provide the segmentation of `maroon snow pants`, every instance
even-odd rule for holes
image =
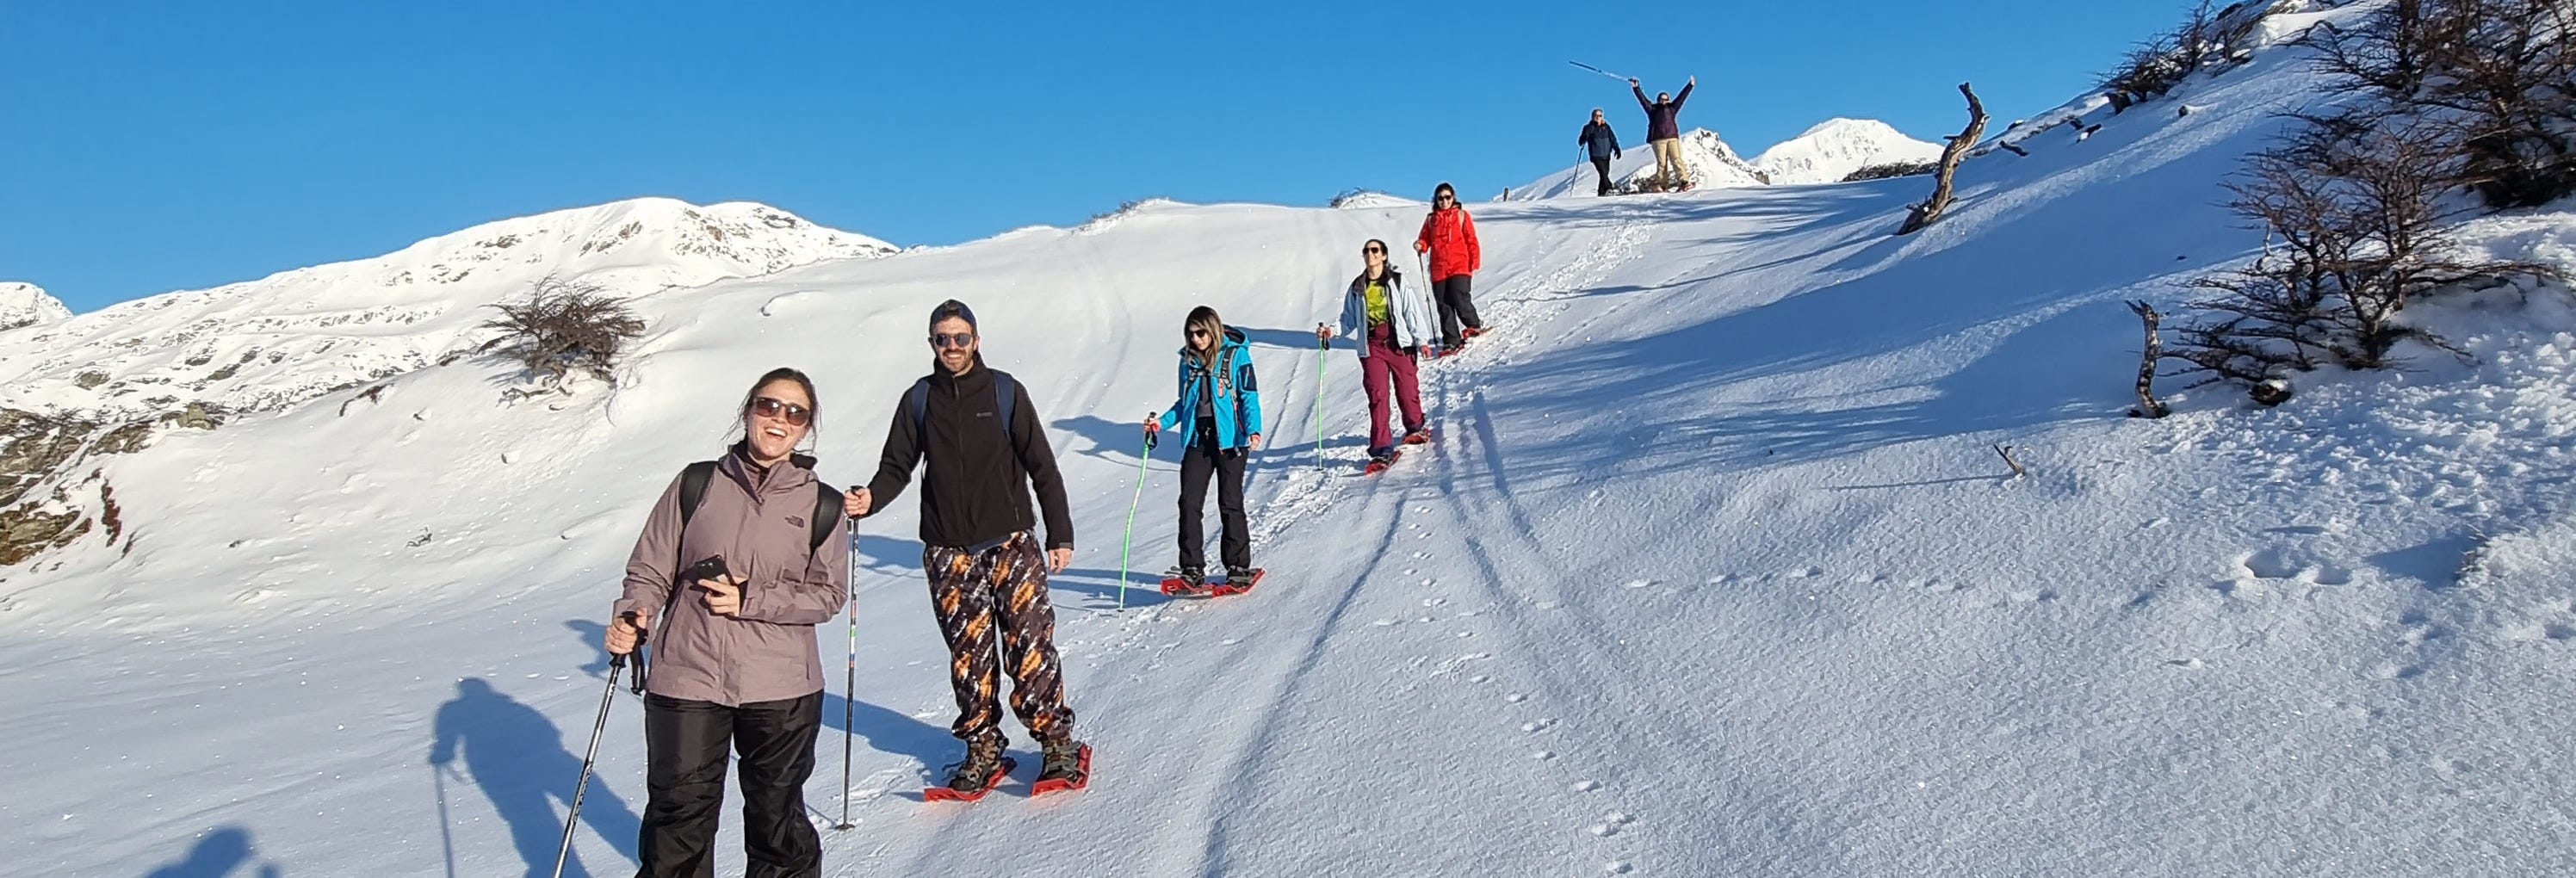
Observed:
[[[1423,428],[1424,416],[1419,398],[1417,362],[1414,354],[1393,346],[1391,325],[1381,324],[1370,328],[1367,335],[1368,355],[1363,360],[1364,384],[1370,408],[1371,424],[1370,455],[1375,458],[1389,453],[1395,446],[1396,438],[1389,426],[1389,384],[1391,379],[1396,399],[1401,407],[1405,432],[1410,433]]]

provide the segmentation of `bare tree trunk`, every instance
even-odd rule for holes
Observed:
[[[2144,324],[2145,338],[2136,390],[2141,406],[2130,413],[2132,417],[2155,419],[2169,415],[2169,408],[2156,399],[2152,389],[2152,384],[2161,355],[2160,335],[2157,329],[2162,316],[2148,303],[2141,300],[2128,303],[2132,310],[2140,316]]]
[[[1950,204],[1953,194],[1953,177],[1957,167],[1980,138],[1988,117],[1969,83],[1963,83],[1958,87],[1966,99],[1971,120],[1960,134],[1949,138],[1940,161],[1936,189],[1930,200],[1914,206],[1906,222],[1897,235],[1910,234],[1927,226],[1938,219]]]

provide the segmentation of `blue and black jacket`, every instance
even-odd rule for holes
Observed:
[[[1225,451],[1248,446],[1251,436],[1261,433],[1263,424],[1254,366],[1244,333],[1228,325],[1224,330],[1213,371],[1186,347],[1181,350],[1178,378],[1179,392],[1176,404],[1159,418],[1158,428],[1166,433],[1186,426],[1194,430],[1196,415],[1202,392],[1213,382],[1212,403],[1218,446]]]

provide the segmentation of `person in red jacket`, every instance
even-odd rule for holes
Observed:
[[[1458,202],[1453,187],[1444,181],[1435,188],[1434,207],[1426,218],[1416,242],[1417,254],[1427,254],[1430,288],[1441,325],[1445,355],[1462,349],[1467,340],[1484,332],[1471,298],[1471,275],[1481,268],[1481,252],[1472,219]]]

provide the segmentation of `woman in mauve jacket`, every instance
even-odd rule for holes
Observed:
[[[763,374],[735,410],[744,436],[716,461],[692,465],[665,490],[650,512],[627,567],[622,598],[615,602],[607,646],[621,656],[649,639],[653,658],[644,678],[648,801],[639,838],[643,878],[692,878],[713,874],[713,850],[729,749],[739,752],[744,814],[745,875],[764,878],[820,875],[820,847],[801,792],[814,767],[823,685],[814,626],[831,619],[847,600],[848,531],[840,494],[818,482],[812,458],[794,451],[813,431],[818,405],[811,379],[791,368]]]

